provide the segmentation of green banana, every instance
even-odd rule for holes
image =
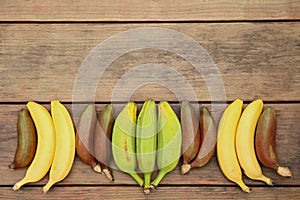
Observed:
[[[144,175],[144,192],[148,195],[150,192],[151,175],[155,168],[156,151],[157,143],[157,115],[155,102],[152,100],[148,100],[144,103],[138,118],[137,122],[136,137],[136,149],[138,165],[140,170]]]
[[[180,123],[177,117],[169,103],[165,101],[161,101],[158,106],[158,137],[157,160],[157,164],[159,171],[157,176],[151,184],[153,188],[157,186],[165,176],[168,173],[175,169],[179,161],[180,156],[181,152],[182,139],[182,135]]]
[[[127,173],[132,176],[132,177],[142,188],[143,184],[143,179],[139,176],[135,170],[137,166],[136,153],[135,137],[136,121],[137,107],[134,102],[129,102],[123,109],[119,114],[116,119],[113,129],[112,138],[112,150],[113,156],[115,163],[120,170]]]

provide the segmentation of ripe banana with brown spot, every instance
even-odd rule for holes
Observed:
[[[112,150],[113,156],[115,163],[120,170],[131,175],[134,180],[142,187],[143,185],[143,179],[139,176],[135,170],[137,166],[136,153],[136,146],[135,139],[136,125],[137,105],[133,102],[129,102],[123,109],[116,118],[115,123],[113,128],[112,139]]]
[[[107,105],[99,114],[95,129],[93,144],[94,151],[94,155],[96,159],[100,164],[105,175],[110,181],[114,180],[111,169],[108,166],[111,160],[111,139],[112,131],[114,120],[113,109],[112,105]]]
[[[257,160],[254,147],[255,128],[259,117],[263,108],[263,101],[259,99],[250,103],[245,109],[242,114],[237,128],[236,139],[236,150],[239,162],[242,168],[245,175],[250,178],[254,180],[258,180],[263,181],[269,185],[272,185],[272,180],[262,174],[261,168]]]
[[[34,157],[36,149],[37,141],[36,131],[33,120],[32,119],[28,110],[24,109],[21,109],[18,113],[17,131],[18,137],[18,143],[13,162],[9,165],[9,168],[12,169],[22,168],[27,166],[30,164]]]
[[[265,108],[258,121],[255,138],[255,148],[257,156],[260,162],[266,167],[271,168],[277,171],[278,174],[285,177],[289,177],[293,176],[289,168],[281,165],[278,158],[276,148],[276,138],[277,120],[276,113],[274,108],[268,107],[269,108]]]
[[[55,151],[53,160],[49,174],[49,179],[47,183],[43,188],[44,194],[56,183],[66,178],[70,171],[72,167],[75,155],[75,135],[74,126],[70,115],[66,108],[57,100],[53,100],[51,103],[51,113],[55,130]]]
[[[145,194],[149,194],[150,192],[151,175],[155,168],[157,141],[157,115],[155,102],[152,100],[146,100],[139,114],[137,122],[136,137],[136,149],[138,165],[140,170],[144,175],[144,190]]]
[[[221,118],[218,126],[217,149],[217,156],[219,165],[221,170],[226,177],[240,186],[242,190],[246,192],[250,192],[249,186],[246,186],[242,179],[242,173],[236,153],[235,147],[236,139],[235,141],[237,126],[242,112],[242,108],[243,102],[241,99],[237,99],[227,107],[224,112]]]
[[[158,142],[157,151],[157,165],[159,169],[158,174],[152,183],[151,183],[153,187],[157,187],[158,185],[166,175],[168,173],[174,170],[177,165],[181,155],[182,135],[180,123],[177,117],[172,108],[167,101],[161,101],[158,106],[158,134],[157,138]]]
[[[92,146],[94,131],[95,127],[97,118],[96,113],[96,109],[95,104],[89,104],[82,113],[79,120],[76,133],[75,144],[77,156],[78,156],[80,160],[87,164],[91,166],[94,171],[100,173],[102,172],[101,167],[96,161],[93,155],[93,150],[91,144]]]
[[[190,169],[191,168],[190,164],[192,160],[196,157],[199,151],[200,147],[201,138],[200,134],[200,130],[199,121],[194,108],[188,101],[182,101],[181,108],[181,117],[182,139],[182,152],[183,162],[181,166],[181,174],[183,174],[187,173]]]
[[[46,175],[50,168],[54,157],[56,140],[55,142],[55,131],[52,118],[46,108],[41,105],[34,102],[28,102],[27,107],[30,113],[35,125],[37,132],[37,146],[35,155],[33,160],[27,170],[25,177],[14,185],[13,190],[17,190],[25,184],[32,182],[36,182],[42,179]]]

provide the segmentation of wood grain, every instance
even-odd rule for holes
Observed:
[[[1,0],[0,15],[1,21],[97,21],[105,22],[118,21],[212,21],[216,20],[220,21],[237,20],[278,20],[287,19],[289,20],[300,19],[300,3],[296,0],[278,0],[274,1],[270,0],[260,1],[238,1],[232,0],[226,1],[214,0],[210,1],[202,0],[194,0],[187,2],[176,0],[170,0],[148,1],[142,2],[137,0],[127,1],[110,1],[106,0],[99,2],[95,0],[63,1],[56,0],[52,1],[38,1],[34,0],[30,1],[19,0],[13,1],[5,0]]]
[[[247,199],[267,199],[265,200],[274,199],[300,199],[300,191],[298,187],[259,187],[255,188],[249,193],[245,193],[236,187],[209,187],[205,186],[193,187],[185,187],[187,186],[180,187],[176,186],[170,187],[162,187],[152,192],[149,196],[145,196],[140,188],[136,187],[102,187],[104,186],[90,187],[75,186],[73,187],[54,187],[46,194],[42,194],[42,189],[39,187],[26,187],[19,191],[12,191],[11,188],[4,187],[0,188],[1,196],[5,199],[14,199],[18,198],[25,199],[64,199],[68,198],[77,199],[99,199],[99,197],[106,199],[124,199],[125,196],[130,199],[177,199],[180,197],[191,199]]]
[[[0,73],[1,79],[0,86],[1,102],[25,102],[31,100],[49,102],[52,98],[70,102],[73,100],[73,86],[81,64],[89,53],[99,44],[115,34],[135,28],[152,27],[166,28],[180,32],[192,38],[204,48],[215,62],[220,75],[208,72],[209,78],[203,76],[191,64],[181,57],[171,52],[155,49],[144,49],[133,51],[121,56],[108,66],[99,80],[94,97],[97,102],[125,101],[129,99],[137,101],[143,101],[147,98],[152,98],[157,101],[162,100],[175,101],[179,99],[178,94],[170,90],[171,86],[175,87],[180,92],[179,96],[188,98],[190,90],[171,74],[163,71],[167,85],[149,82],[150,73],[139,73],[125,83],[132,87],[139,86],[133,94],[129,93],[126,85],[116,92],[114,90],[119,80],[125,76],[127,72],[134,71],[136,67],[144,64],[155,63],[166,65],[175,70],[189,83],[198,101],[212,101],[232,100],[239,97],[245,100],[251,100],[255,98],[261,98],[267,101],[300,101],[300,72],[300,23],[202,23],[178,24],[0,24]],[[211,96],[204,78],[212,79],[222,77],[227,96],[215,98]],[[85,91],[91,90],[83,84],[81,92],[75,93],[79,101],[86,98]],[[114,50],[118,49],[118,42],[110,46],[104,56],[110,55]],[[188,53],[197,56],[192,48]],[[129,43],[132,41],[124,39],[121,43]],[[180,43],[181,39],[174,38],[174,42]],[[159,38],[152,38],[159,42],[165,42]],[[209,84],[217,88],[222,85]],[[214,89],[212,93],[218,93]]]
[[[269,169],[263,168],[265,175],[270,176],[274,181],[276,186],[291,186],[300,184],[300,158],[298,152],[300,152],[300,148],[299,144],[300,140],[300,119],[298,114],[300,111],[300,106],[297,104],[267,104],[264,106],[271,106],[275,108],[277,112],[278,118],[277,147],[280,160],[283,164],[289,166],[293,173],[293,178],[282,178],[273,171]],[[17,143],[16,125],[17,117],[17,112],[20,108],[24,108],[26,105],[0,105],[0,164],[0,185],[11,186],[25,175],[26,169],[13,170],[9,170],[7,166],[9,165],[13,158]],[[179,169],[177,169],[165,177],[161,184],[166,185],[226,185],[233,186],[234,184],[226,179],[221,172],[218,166],[215,157],[207,166],[198,169],[194,169],[187,175],[183,176],[179,174]],[[76,159],[70,174],[65,180],[57,185],[72,185],[76,184],[89,185],[128,185],[135,186],[137,185],[130,176],[117,170],[112,170],[115,177],[115,182],[111,183],[102,175],[94,173],[90,167],[84,164],[78,159]],[[246,183],[251,186],[266,186],[262,182],[254,181],[244,178]],[[44,185],[48,179],[47,175],[44,179],[36,183],[30,185]],[[120,105],[114,105],[116,115],[123,106],[121,103]],[[175,111],[178,114],[180,108],[178,104],[172,104]],[[104,104],[97,104],[97,110],[99,111],[103,108]],[[217,124],[220,116],[215,116]],[[71,110],[70,105],[66,104],[69,110]],[[45,105],[49,110],[49,105]],[[207,105],[211,111],[210,105]],[[77,122],[78,118],[73,120]]]

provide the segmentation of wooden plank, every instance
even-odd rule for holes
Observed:
[[[223,100],[232,100],[238,97],[247,100],[251,100],[258,97],[268,101],[300,101],[300,93],[300,64],[299,48],[300,38],[300,23],[205,23],[201,24],[191,23],[187,24],[60,24],[0,24],[0,67],[1,85],[0,90],[1,102],[24,102],[32,100],[49,102],[52,98],[72,102],[73,88],[81,64],[89,53],[99,44],[115,34],[135,28],[154,27],[166,28],[186,34],[202,46],[208,53],[214,61],[220,76],[216,73],[211,73],[208,79],[222,78],[226,92],[226,97],[212,97],[204,78],[191,64],[181,57],[173,53],[157,49],[143,49],[130,52],[119,57],[109,66],[98,80],[98,86],[94,96],[96,101],[103,102],[131,100],[143,101],[147,98],[158,100],[178,101],[178,95],[169,89],[174,86],[180,92],[180,96],[189,97],[189,89],[171,74],[164,71],[166,86],[156,83],[149,83],[151,73],[140,73],[126,82],[129,87],[139,86],[137,90],[130,94],[127,87],[121,88],[115,95],[114,88],[126,73],[134,71],[137,66],[150,63],[163,64],[174,70],[188,82],[195,93],[196,99],[200,101]],[[120,43],[131,44],[129,39],[125,39],[110,46],[103,56],[109,56],[118,49]],[[76,94],[79,100],[85,100],[85,91],[91,91],[83,85],[80,92]],[[218,93],[220,84],[212,85],[212,93]],[[195,55],[194,63],[198,58],[193,49],[189,49],[188,54]],[[181,48],[180,42],[182,38],[173,38],[174,42]],[[166,40],[159,38],[153,38],[153,41],[162,43]],[[159,73],[159,69],[152,73]]]
[[[299,104],[267,104],[264,106],[271,106],[276,109],[278,116],[278,121],[277,144],[279,158],[282,163],[290,167],[293,173],[293,178],[285,178],[281,177],[271,170],[263,168],[264,173],[269,176],[274,180],[276,186],[296,185],[300,185],[300,158],[298,152],[300,152],[300,148],[299,144],[300,140],[300,120],[299,116],[300,108]],[[9,165],[13,158],[17,143],[16,125],[17,119],[17,112],[20,108],[24,108],[24,105],[0,105],[0,163],[2,163],[0,166],[0,185],[11,186],[24,176],[26,169],[13,170],[9,170],[7,166]],[[177,185],[185,184],[188,185],[203,185],[235,185],[226,179],[220,171],[215,158],[208,164],[208,165],[202,168],[193,170],[187,175],[181,176],[178,169],[167,175],[162,182],[162,185],[168,184]],[[85,165],[78,159],[76,159],[71,172],[67,178],[58,185],[82,184],[105,185],[123,184],[136,185],[132,178],[125,174],[116,170],[113,171],[115,178],[115,182],[111,183],[102,175],[94,173],[89,166]],[[253,186],[257,185],[264,186],[263,182],[252,181],[247,178],[243,178],[248,185]],[[41,181],[32,185],[44,185],[48,179],[47,175],[42,181]],[[178,115],[179,106],[174,103],[173,108]],[[119,110],[123,107],[115,105],[114,110]],[[97,105],[97,109],[100,110],[105,105]],[[216,122],[218,123],[220,117],[216,115]],[[73,120],[76,122],[79,120],[75,119]],[[46,108],[50,108],[48,104]],[[70,109],[70,105],[66,106]]]
[[[150,21],[185,21],[189,20],[206,21],[218,20],[222,21],[233,20],[265,20],[300,19],[300,5],[299,1],[291,0],[241,1],[230,0],[226,1],[214,0],[210,1],[200,0],[194,0],[187,2],[177,0],[153,1],[141,2],[137,0],[129,1],[111,1],[105,0],[100,3],[94,0],[90,1],[85,0],[73,1],[68,0],[66,1],[25,1],[19,0],[15,1],[1,0],[0,17],[1,21],[98,21]]]
[[[245,193],[236,187],[209,187],[205,186],[193,187],[161,187],[153,192],[149,196],[145,196],[140,188],[136,187],[105,187],[101,186],[95,187],[87,187],[75,186],[73,187],[54,187],[46,194],[42,194],[42,189],[39,187],[26,187],[19,191],[13,191],[9,188],[4,187],[0,188],[1,196],[5,199],[13,199],[17,198],[28,199],[63,199],[67,198],[78,199],[99,199],[99,197],[106,199],[124,199],[125,196],[131,199],[177,199],[181,198],[196,199],[264,199],[300,199],[300,192],[299,187],[261,187],[255,188],[249,193]]]

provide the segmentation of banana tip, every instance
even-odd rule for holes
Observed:
[[[94,171],[98,173],[102,173],[102,170],[100,165],[95,165],[93,168]]]
[[[244,192],[249,193],[251,192],[251,188],[247,187],[248,188],[243,189]]]
[[[152,184],[150,185],[150,189],[156,189],[156,186]]]
[[[144,194],[148,195],[149,193],[150,195],[151,190],[150,192],[150,188],[145,188],[144,190]]]
[[[285,177],[291,177],[292,175],[292,173],[288,167],[278,167],[277,173],[282,176]]]
[[[182,175],[186,174],[190,171],[191,167],[191,165],[189,164],[182,164],[181,167],[181,171],[180,171]]]
[[[15,191],[21,188],[16,184],[15,184],[12,189]]]

